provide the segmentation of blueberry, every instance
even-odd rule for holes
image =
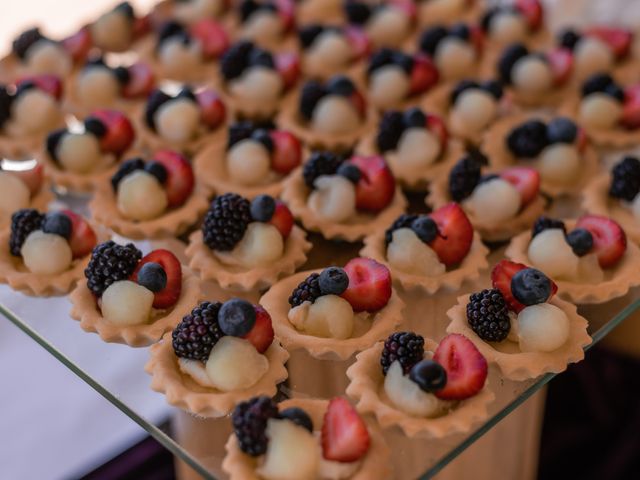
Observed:
[[[340,75],[334,77],[327,83],[326,88],[328,91],[336,95],[349,96],[353,94],[355,90],[355,86],[351,80],[345,76]]]
[[[423,242],[428,243],[432,242],[436,238],[438,234],[438,229],[437,225],[433,219],[427,216],[420,216],[414,220],[411,225],[411,228],[414,232]]]
[[[561,33],[558,38],[558,42],[560,46],[573,50],[580,39],[580,36],[573,30],[569,29],[562,32]]]
[[[61,212],[54,212],[50,213],[47,213],[44,219],[41,227],[44,232],[58,235],[66,239],[70,238],[72,230],[72,222],[68,216]]]
[[[306,429],[310,432],[313,432],[313,423],[311,419],[307,413],[303,409],[296,407],[292,407],[283,410],[279,412],[278,417],[281,419],[285,419],[289,420],[298,425]]]
[[[571,120],[565,117],[559,117],[550,121],[547,125],[547,138],[549,143],[568,143],[570,144],[574,142],[578,133],[578,129],[575,123]]]
[[[352,182],[352,183],[357,184],[361,177],[361,172],[359,168],[355,165],[350,163],[345,162],[340,165],[336,172],[337,174],[346,178]]]
[[[466,24],[460,23],[451,27],[449,31],[449,35],[459,38],[466,41],[470,38],[470,29]]]
[[[329,267],[322,271],[318,279],[320,290],[323,295],[340,295],[347,289],[349,282],[348,274],[341,268],[337,267]]]
[[[269,195],[264,194],[256,197],[252,200],[250,208],[251,217],[256,221],[261,222],[266,222],[270,221],[273,216],[275,212],[276,206],[275,200]]]
[[[251,135],[252,139],[260,143],[270,152],[272,152],[274,148],[274,144],[270,134],[268,130],[260,128],[255,130]]]
[[[84,121],[84,126],[86,131],[91,133],[98,138],[103,137],[107,132],[107,128],[102,121],[94,117],[89,117]]]
[[[466,90],[471,89],[479,88],[479,84],[475,81],[466,79],[468,80],[462,80],[458,83],[456,85],[451,92],[450,97],[450,103],[455,104],[460,95]]]
[[[440,390],[445,387],[447,380],[447,373],[443,366],[436,362],[430,359],[423,359],[412,367],[409,373],[410,380],[417,384],[424,392],[431,393]]]
[[[118,81],[121,85],[126,85],[130,81],[131,77],[130,73],[127,67],[120,66],[113,69],[113,72]]]
[[[512,70],[517,61],[529,54],[528,49],[523,44],[518,43],[508,46],[502,53],[497,64],[497,72],[501,81],[506,84],[511,84],[512,80],[511,76]]]
[[[114,191],[117,191],[118,184],[128,175],[136,170],[141,170],[145,169],[145,164],[142,158],[137,157],[127,160],[121,164],[116,173],[112,176],[111,181],[112,187]]]
[[[416,127],[421,128],[425,128],[427,119],[426,116],[419,107],[414,107],[407,110],[403,113],[403,122],[407,128]]]
[[[585,81],[582,86],[581,92],[583,97],[585,97],[590,94],[600,92],[604,92],[606,88],[610,85],[615,83],[612,77],[608,74],[594,74]]]
[[[137,279],[137,283],[155,293],[165,289],[167,282],[167,275],[163,267],[159,263],[153,262],[143,264],[138,272]]]
[[[434,56],[437,48],[439,44],[444,38],[448,36],[448,32],[446,28],[441,26],[437,26],[429,28],[422,33],[420,37],[419,43],[419,47],[421,51],[430,55],[430,56]]]
[[[488,182],[492,180],[500,178],[500,176],[496,174],[485,174],[487,175],[482,175],[479,181],[479,184]]]
[[[512,278],[511,283],[511,290],[514,297],[517,301],[525,305],[533,305],[543,303],[548,300],[551,294],[552,287],[550,279],[542,272],[533,268],[527,268],[517,272]]]
[[[274,67],[274,61],[272,55],[268,52],[264,50],[258,48],[254,48],[249,55],[248,63],[253,66],[261,66],[273,69]]]
[[[224,303],[219,311],[218,318],[219,326],[224,334],[234,336],[241,337],[249,333],[253,327],[256,321],[256,313],[252,304],[244,300],[238,298],[234,298]]]
[[[414,61],[412,57],[404,52],[398,51],[394,51],[392,54],[392,61],[397,65],[403,69],[407,74],[410,74],[413,68]]]
[[[567,234],[566,239],[567,242],[571,247],[575,255],[579,256],[583,256],[590,252],[593,246],[593,236],[588,230],[579,228],[574,230]]]
[[[501,99],[503,94],[503,88],[501,82],[494,80],[489,80],[481,83],[480,86],[481,88],[488,92],[497,100]]]
[[[167,170],[165,166],[159,162],[153,160],[145,164],[144,170],[152,175],[157,179],[159,183],[163,184],[167,181],[168,174]]]
[[[614,83],[611,83],[604,88],[604,93],[612,97],[622,103],[625,99],[625,94],[623,89],[618,85]]]
[[[317,24],[314,24],[301,27],[298,32],[298,37],[303,48],[306,49],[310,47],[318,36],[322,34],[324,30],[323,26]]]

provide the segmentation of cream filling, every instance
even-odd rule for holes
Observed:
[[[525,19],[520,13],[508,11],[498,13],[491,21],[490,26],[490,33],[491,39],[503,45],[506,45],[526,40],[528,33],[528,26]]]
[[[121,86],[112,71],[106,67],[100,66],[93,66],[83,71],[79,76],[76,85],[76,92],[81,103],[87,107],[96,107],[112,105],[120,95]]]
[[[470,197],[463,201],[463,206],[477,220],[478,224],[487,225],[496,225],[514,218],[519,213],[521,205],[521,197],[517,189],[508,182],[500,178],[496,178],[482,183],[476,187]]]
[[[392,235],[392,239],[387,248],[387,259],[392,267],[410,274],[429,277],[441,275],[446,272],[446,268],[444,264],[440,262],[436,252],[427,244],[420,240],[412,230],[408,228],[402,228],[394,231]]]
[[[10,135],[21,136],[34,134],[51,130],[62,118],[61,109],[56,99],[47,93],[37,88],[33,88],[21,94],[11,106],[11,120],[6,127],[7,131]]]
[[[369,316],[365,313],[354,314],[353,310],[349,302],[338,296],[334,295],[323,295],[312,302],[306,301],[299,305],[290,309],[288,313],[288,318],[291,324],[298,330],[307,334],[324,338],[346,339],[351,337],[354,331],[355,325],[355,317],[358,316],[362,319]]]
[[[553,78],[551,68],[546,61],[536,56],[529,55],[517,61],[513,67],[512,75],[513,83],[518,89],[531,94],[540,94],[549,90],[553,83]]]
[[[200,43],[195,40],[185,45],[181,38],[173,37],[163,42],[158,54],[160,62],[168,74],[179,76],[184,76],[193,70],[196,70],[201,67],[203,57]]]
[[[284,84],[282,78],[278,72],[270,68],[259,66],[247,68],[238,79],[234,80],[229,83],[229,89],[233,95],[248,102],[259,104],[262,109],[276,109],[284,89]]]
[[[273,179],[270,155],[269,151],[259,142],[249,139],[244,139],[234,145],[228,152],[226,157],[227,165],[227,170],[232,181],[238,184],[246,186],[252,186],[270,183]]]
[[[337,175],[322,175],[315,180],[314,185],[315,189],[311,192],[307,201],[307,205],[314,214],[319,218],[328,221],[339,223],[345,222],[356,214],[356,196],[355,187],[352,182],[344,177]]]
[[[183,23],[192,23],[204,18],[212,18],[221,15],[225,7],[225,0],[191,0],[187,2],[175,2],[174,13],[177,20]]]
[[[241,37],[252,40],[261,45],[270,44],[278,40],[283,34],[284,25],[276,12],[260,10],[251,15],[242,27]]]
[[[230,251],[221,251],[213,250],[213,255],[225,265],[247,268],[253,268],[270,265],[276,262],[284,254],[284,241],[278,229],[274,226],[270,224],[259,222],[253,222],[249,224],[243,237],[237,245]]]
[[[469,43],[458,38],[452,37],[447,37],[441,41],[436,50],[434,58],[436,64],[443,77],[448,80],[455,80],[460,79],[468,75],[474,68],[476,60],[476,53],[474,47]]]
[[[425,169],[437,161],[442,152],[440,140],[434,133],[424,128],[413,127],[404,131],[399,140],[396,150],[387,154],[387,160],[391,169],[397,177],[408,180],[414,180],[422,175]]]
[[[615,64],[615,58],[609,46],[600,39],[590,36],[583,36],[577,44],[574,50],[574,59],[575,71],[578,78],[585,79],[593,74],[607,72],[611,71]]]
[[[579,108],[579,117],[582,122],[593,128],[610,129],[614,128],[621,118],[623,111],[623,107],[621,103],[609,95],[600,92],[596,92],[588,95],[582,99]]]
[[[322,453],[321,440],[321,431],[314,431],[313,433],[318,445],[320,459],[318,477],[323,480],[342,480],[350,478],[360,469],[363,460],[359,460],[352,462],[339,462],[325,459]]]
[[[45,40],[39,40],[28,49],[25,61],[33,73],[44,74],[54,74],[60,77],[67,75],[72,70],[72,60],[62,46],[56,43]]]

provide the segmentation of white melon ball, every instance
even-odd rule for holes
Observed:
[[[311,122],[313,129],[326,134],[342,134],[354,131],[360,126],[361,120],[359,115],[355,108],[349,100],[343,96],[329,94],[320,99],[314,110]]]
[[[354,315],[353,310],[349,302],[342,298],[336,295],[323,295],[315,300],[309,307],[306,318],[304,322],[304,331],[309,334],[320,337],[340,339],[349,339],[353,331],[354,323]]]
[[[120,84],[112,71],[107,68],[100,66],[96,66],[88,69],[80,74],[76,87],[78,97],[82,104],[88,107],[102,107],[112,105],[120,94]]]
[[[169,141],[177,143],[182,143],[190,141],[196,135],[200,121],[200,112],[196,103],[189,99],[183,98],[179,98],[170,101],[160,106],[155,116],[155,123],[158,134]]]
[[[418,385],[403,374],[402,367],[398,361],[394,361],[389,368],[384,380],[384,391],[391,402],[400,410],[410,415],[417,417],[434,417],[440,414],[443,409],[443,403],[435,395],[423,391]]]
[[[410,81],[407,75],[403,69],[396,65],[386,65],[376,70],[375,70],[370,78],[369,91],[369,96],[372,102],[378,107],[382,109],[390,109],[396,106],[400,103],[408,96],[410,89]]]
[[[27,50],[26,62],[34,73],[43,74],[53,74],[62,77],[69,73],[72,67],[72,62],[70,57],[61,45],[45,40],[39,40]]]
[[[633,200],[630,206],[632,212],[635,218],[639,220],[640,222],[640,194],[637,194]]]
[[[504,45],[525,41],[528,34],[528,26],[525,19],[522,14],[511,11],[505,11],[499,13],[492,18],[490,24],[490,34],[492,40]]]
[[[154,295],[150,290],[132,281],[126,280],[113,282],[103,293],[101,301],[101,310],[104,319],[111,323],[122,326],[142,325],[148,322],[151,314]]]
[[[309,301],[304,301],[303,303],[292,308],[288,312],[287,316],[289,321],[296,329],[300,331],[304,331],[305,325],[306,320],[307,322],[308,314],[309,310],[312,303]]]
[[[578,272],[576,280],[583,283],[599,284],[604,281],[604,272],[600,266],[596,253],[590,253],[579,258],[578,267]]]
[[[253,268],[272,264],[282,257],[284,249],[284,243],[283,238],[278,229],[271,224],[259,222],[251,222],[247,228],[243,237],[233,251],[233,256],[241,262],[244,266]]]
[[[247,68],[240,78],[230,83],[230,90],[233,95],[248,101],[271,104],[278,101],[284,89],[284,84],[282,78],[278,72],[270,68],[259,66]]]
[[[538,158],[537,166],[542,179],[546,182],[561,184],[568,184],[574,182],[580,173],[580,155],[575,146],[571,144],[560,143],[556,143],[545,148],[541,153]]]
[[[520,349],[524,352],[551,352],[561,347],[568,339],[570,327],[568,318],[564,312],[556,306],[548,303],[544,303],[535,305],[528,306],[519,312],[517,320],[518,326],[518,333]]]
[[[553,83],[553,75],[549,64],[543,59],[534,55],[529,55],[517,61],[513,67],[512,74],[513,83],[517,88],[530,93],[537,94],[542,93],[550,89]]]
[[[441,41],[436,50],[435,55],[435,61],[438,68],[444,79],[449,80],[457,80],[469,75],[474,69],[476,58],[476,53],[474,47],[469,43],[454,37],[447,37]]]
[[[95,21],[91,26],[91,36],[94,43],[98,48],[111,51],[122,51],[128,48],[132,38],[131,20],[126,15],[121,12],[115,11],[111,11],[104,14]]]
[[[138,221],[144,221],[153,219],[158,217],[164,213],[168,204],[168,198],[165,190],[155,176],[143,170],[136,170],[122,179],[118,185],[117,196],[117,205],[120,212],[127,218]]]
[[[33,88],[20,95],[13,103],[11,107],[11,115],[13,120],[20,131],[26,134],[33,134],[47,131],[53,128],[62,117],[60,108],[55,98],[47,93],[37,88]]]
[[[577,44],[574,50],[574,63],[576,70],[576,74],[580,79],[585,79],[594,74],[610,71],[614,66],[615,62],[615,58],[609,46],[600,39],[590,36],[583,36]]]
[[[283,32],[283,24],[277,13],[263,10],[259,10],[252,14],[244,25],[242,31],[242,37],[253,40],[258,44],[265,45],[271,44],[279,39]]]
[[[179,357],[178,360],[180,371],[189,376],[201,386],[206,387],[215,388],[208,375],[204,364],[200,361]]]
[[[498,106],[495,98],[488,92],[481,89],[472,88],[464,91],[459,95],[450,114],[456,117],[462,125],[472,132],[480,132],[490,124],[495,118],[497,114]]]
[[[312,74],[319,75],[329,75],[347,65],[353,56],[353,52],[350,44],[344,35],[334,30],[328,30],[321,33],[315,40],[305,55],[305,61],[307,68]]]
[[[410,127],[403,132],[398,142],[396,153],[397,153],[395,162],[400,169],[400,173],[415,174],[420,172],[420,170],[432,165],[438,158],[442,151],[440,140],[438,136],[428,129],[417,127]]]
[[[245,139],[232,146],[227,155],[227,170],[232,181],[241,185],[254,186],[263,183],[268,175],[271,167],[270,154],[266,147],[259,142],[249,139]]]
[[[518,214],[521,206],[521,197],[517,189],[510,183],[500,178],[496,178],[483,183],[476,187],[470,197],[465,201],[465,205],[472,211],[473,215],[481,224],[490,225],[495,225],[513,218]]]
[[[65,238],[55,234],[45,233],[39,229],[29,234],[25,240],[21,248],[21,253],[25,266],[33,273],[45,275],[51,275],[60,273],[67,270],[70,266],[72,261],[72,253],[69,245]]]
[[[443,22],[451,21],[451,19],[456,18],[462,13],[467,6],[467,0],[430,0],[428,1],[422,1],[417,3],[421,23],[425,23],[432,25]]]
[[[392,234],[392,239],[387,248],[387,259],[393,267],[411,274],[420,275],[429,277],[443,274],[446,270],[445,265],[439,261],[437,254],[428,245],[418,238],[416,234],[409,228],[396,229]]]
[[[67,133],[61,138],[56,150],[57,158],[62,167],[66,170],[77,173],[87,173],[93,170],[102,161],[102,154],[99,141],[93,134],[87,133]]]
[[[165,73],[178,77],[184,77],[191,72],[198,69],[201,65],[202,61],[202,55],[200,46],[198,42],[191,42],[185,45],[181,38],[177,37],[171,37],[163,42],[158,54],[160,62],[165,70]]]
[[[562,229],[546,229],[536,235],[531,241],[528,248],[528,257],[532,264],[534,266],[549,276],[556,279],[574,279],[577,275],[579,258],[575,255],[566,240]]]
[[[322,175],[315,180],[314,185],[315,189],[310,194],[307,202],[309,207],[318,217],[328,221],[340,223],[345,221],[352,217],[356,211],[356,194],[354,184],[344,177],[336,175]]]
[[[30,202],[30,191],[24,182],[17,177],[9,173],[0,171],[0,192],[3,192],[0,196],[0,212],[6,215],[10,215],[17,211],[28,207]]]
[[[315,436],[303,427],[296,424],[289,420],[281,419],[269,419],[267,424],[266,435],[269,440],[263,463],[256,471],[260,477],[269,480],[315,480],[319,477],[320,451]]]
[[[623,108],[621,103],[611,96],[601,92],[597,92],[588,95],[581,100],[579,111],[580,120],[590,127],[596,128],[611,129],[618,123],[622,115]]]
[[[193,0],[186,2],[179,2],[174,5],[174,15],[179,22],[188,24],[193,23],[203,18],[211,18],[219,16],[224,10],[226,1],[224,0]]]
[[[226,392],[247,389],[254,385],[262,378],[269,368],[269,360],[257,351],[255,347],[247,340],[231,336],[224,336],[212,348],[205,366],[207,374],[216,389]]]
[[[372,16],[367,23],[366,27],[366,31],[375,46],[381,46],[395,48],[399,48],[411,30],[410,18],[402,9],[391,6],[387,6]]]

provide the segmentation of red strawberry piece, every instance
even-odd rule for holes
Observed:
[[[326,460],[341,462],[353,462],[358,460],[366,454],[370,445],[370,436],[366,425],[355,409],[345,398],[336,397],[331,399],[324,417],[321,433],[321,441],[323,456]]]
[[[69,244],[74,258],[80,258],[90,254],[97,243],[97,237],[94,231],[88,222],[81,216],[68,209],[61,212],[68,216],[72,224],[71,236],[69,240]]]
[[[396,8],[397,8],[405,13],[407,17],[409,17],[412,21],[415,20],[417,13],[417,8],[413,1],[407,0],[393,0],[388,3]]]
[[[38,75],[23,77],[16,81],[16,87],[18,87],[22,84],[28,82],[34,84],[39,89],[47,93],[58,100],[61,99],[63,92],[63,84],[59,77],[52,75],[44,74],[42,75]]]
[[[361,177],[356,186],[356,207],[361,210],[377,212],[387,207],[391,202],[395,194],[396,185],[394,177],[386,162],[382,156],[354,156],[348,162],[360,168]]]
[[[538,171],[533,168],[527,167],[511,167],[500,172],[500,177],[512,184],[520,193],[523,207],[525,206],[534,200],[537,196],[539,192],[540,182],[540,175]]]
[[[121,154],[131,146],[135,138],[135,133],[132,125],[129,119],[122,113],[118,111],[102,109],[94,111],[91,116],[98,119],[103,123],[107,130],[105,134],[100,140],[101,147],[104,151],[117,154]]]
[[[271,317],[265,309],[258,305],[253,305],[256,312],[256,320],[252,329],[243,338],[252,343],[259,353],[264,353],[272,343],[274,338],[274,332]]]
[[[358,90],[354,90],[350,97],[348,97],[351,102],[358,113],[361,117],[366,117],[366,110],[367,106],[366,101],[364,97]]]
[[[276,68],[283,80],[285,89],[289,89],[295,85],[301,72],[298,54],[287,52],[283,52],[275,55],[275,62]]]
[[[585,34],[595,37],[606,43],[610,47],[616,58],[620,59],[628,55],[630,52],[633,39],[633,34],[631,31],[621,28],[601,26],[594,26],[586,30]]]
[[[352,47],[354,60],[358,60],[368,55],[371,50],[371,42],[369,38],[361,28],[351,26],[344,29],[344,34]]]
[[[386,306],[391,296],[392,291],[391,282],[391,276],[387,267],[370,258],[358,257],[351,260],[345,265],[344,269],[348,276],[349,282],[347,289],[343,292],[341,296],[350,303],[354,311],[359,312],[363,311],[374,312]]]
[[[86,58],[93,45],[89,27],[83,27],[74,34],[62,40],[62,44],[64,48],[72,57],[75,62],[80,61]]]
[[[153,308],[168,308],[174,305],[180,297],[182,286],[182,268],[179,260],[171,251],[164,249],[158,249],[151,252],[142,258],[131,277],[132,281],[137,282],[137,275],[142,266],[147,263],[158,263],[164,270],[167,277],[167,283],[163,290],[154,293],[154,297]]]
[[[274,151],[271,158],[271,166],[274,171],[286,175],[301,164],[302,160],[302,149],[301,144],[297,137],[288,131],[280,130],[271,130],[270,136],[274,144]]]
[[[219,95],[214,90],[206,89],[196,93],[196,97],[201,113],[201,118],[212,130],[217,128],[224,121],[226,114],[226,108]]]
[[[439,73],[433,61],[428,57],[422,54],[415,54],[410,79],[410,94],[415,94],[425,92],[434,86],[439,81]]]
[[[277,9],[279,15],[282,20],[285,30],[289,30],[293,27],[295,20],[295,2],[292,0],[275,0],[274,3]]]
[[[177,152],[169,150],[160,150],[154,154],[153,159],[163,165],[167,171],[167,178],[165,184],[169,207],[174,207],[182,205],[187,199],[193,191],[195,180],[192,167],[188,159],[181,154]]]
[[[22,180],[28,188],[32,197],[40,191],[44,180],[44,166],[40,163],[36,163],[31,169],[17,170],[4,170],[4,171]]]
[[[503,296],[509,308],[518,314],[525,306],[515,299],[511,291],[511,282],[513,275],[519,271],[528,268],[526,265],[506,260],[502,260],[494,266],[491,275],[492,283],[493,287],[499,289]],[[552,297],[556,293],[558,288],[555,282],[551,281],[552,285]]]
[[[578,131],[576,141],[576,145],[579,152],[582,153],[584,152],[588,144],[588,138],[585,129],[578,127]]]
[[[274,213],[269,223],[273,225],[277,228],[284,239],[286,239],[290,234],[293,227],[294,221],[293,215],[287,205],[283,202],[279,200],[276,200],[276,208]]]
[[[620,120],[621,125],[629,129],[634,129],[640,127],[640,85],[633,85],[635,86],[630,86],[625,89],[625,100],[624,100],[622,116]]]
[[[137,62],[128,67],[130,78],[128,82],[123,88],[122,93],[125,98],[134,98],[147,97],[153,89],[155,85],[155,77],[153,71],[148,64],[141,62]]]
[[[438,227],[438,234],[434,240],[429,244],[438,256],[439,260],[447,266],[455,265],[461,262],[467,255],[471,247],[473,239],[473,228],[463,209],[457,203],[451,203],[436,210],[429,215],[436,223]]]
[[[576,224],[576,228],[582,228],[587,230],[592,234],[593,240],[593,250],[597,255],[599,263],[602,268],[607,268],[612,267],[618,263],[626,251],[627,241],[625,232],[619,224],[613,220],[607,217],[594,215],[585,215],[578,219]]]
[[[565,83],[571,75],[573,67],[573,56],[571,51],[566,48],[556,48],[546,52],[546,57],[552,70],[553,81],[555,85],[561,85]]]
[[[148,13],[146,16],[140,17],[135,18],[133,24],[133,38],[137,39],[145,35],[151,31],[152,25],[152,15]]]
[[[449,334],[440,341],[432,359],[441,364],[447,373],[447,380],[444,388],[434,393],[438,398],[446,400],[463,400],[473,396],[480,392],[484,386],[488,372],[488,365],[486,359],[468,338],[460,334]]]
[[[200,43],[202,49],[203,55],[207,58],[211,59],[220,57],[229,47],[229,39],[227,34],[223,27],[217,22],[211,19],[202,19],[192,24],[189,31],[192,37],[196,38]]]
[[[443,151],[446,148],[448,140],[448,132],[445,121],[440,116],[432,114],[427,114],[426,128],[433,133],[437,135],[440,141],[440,146]]]
[[[484,44],[484,34],[481,28],[477,25],[469,25],[470,36],[470,40],[477,54],[481,54],[483,50]]]
[[[542,5],[539,0],[516,0],[515,7],[525,18],[529,29],[534,31],[539,29],[542,25],[544,14]]]

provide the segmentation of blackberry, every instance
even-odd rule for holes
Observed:
[[[372,10],[370,6],[364,2],[350,0],[345,3],[344,8],[349,23],[353,24],[362,25],[366,23],[371,16]]]
[[[419,47],[421,51],[430,55],[430,56],[434,56],[438,45],[444,38],[448,36],[448,32],[446,28],[441,26],[436,26],[426,30],[421,34],[419,42]]]
[[[294,289],[288,301],[292,308],[302,304],[303,302],[308,301],[313,302],[322,295],[319,283],[319,273],[312,273]]]
[[[633,200],[640,190],[640,160],[635,157],[627,156],[612,169],[612,180],[609,191],[609,196],[629,201]]]
[[[488,92],[497,100],[501,99],[503,95],[503,89],[502,85],[499,81],[495,80],[488,80],[480,83],[480,88],[481,88]]]
[[[468,89],[479,88],[479,84],[475,81],[471,80],[462,80],[457,84],[451,92],[450,97],[450,102],[453,106],[457,100],[462,93]]]
[[[319,176],[326,175],[331,175],[335,173],[343,160],[341,157],[331,152],[325,151],[318,152],[314,152],[303,168],[303,177],[306,185],[313,190],[314,186],[314,182]]]
[[[12,96],[7,89],[3,84],[0,88],[0,127],[2,127],[6,121],[8,121],[11,115],[11,107],[13,100]]]
[[[212,203],[205,217],[202,229],[204,241],[212,250],[225,251],[232,250],[235,246],[243,237],[248,225],[252,221],[250,211],[250,202],[241,196],[233,193],[226,193],[226,194],[216,197]]]
[[[223,303],[204,301],[194,308],[188,315],[184,316],[180,323],[175,327],[172,333],[172,347],[177,357],[206,362],[213,347],[224,335],[218,323],[218,313]]]
[[[399,361],[405,375],[408,373],[414,365],[422,360],[424,355],[424,338],[416,333],[410,332],[397,332],[390,335],[385,341],[380,360],[383,374],[385,375],[394,361]]]
[[[318,36],[323,33],[325,29],[322,25],[316,24],[302,26],[298,32],[298,37],[301,44],[304,49],[306,49],[310,47]]]
[[[380,122],[379,128],[376,140],[378,150],[382,153],[392,150],[395,150],[402,134],[405,128],[403,114],[398,111],[387,111],[383,116]]]
[[[278,415],[278,408],[271,398],[267,396],[259,396],[237,404],[232,415],[232,422],[234,430],[240,449],[248,455],[256,457],[265,453],[267,449],[268,441],[266,434],[267,423],[270,418],[276,418]]]
[[[129,278],[135,269],[142,256],[141,252],[131,243],[124,245],[120,245],[111,240],[96,246],[92,251],[91,258],[84,272],[87,282],[87,286],[95,295],[100,296],[112,283]]]
[[[402,228],[411,228],[413,221],[417,219],[420,215],[412,214],[401,214],[392,224],[385,232],[385,242],[387,246],[392,240],[392,236],[394,231]]]
[[[220,60],[220,69],[222,74],[226,80],[231,80],[240,76],[247,66],[249,55],[254,47],[253,43],[248,41],[241,41],[231,46],[222,56]]]
[[[481,177],[481,165],[476,158],[470,155],[460,160],[452,169],[449,175],[449,190],[451,197],[454,201],[459,202],[468,197],[469,197],[479,182]]]
[[[255,0],[243,0],[239,7],[240,16],[243,23],[247,21],[252,14],[259,10],[269,10],[276,11],[275,5],[265,2],[266,3],[259,2]]]
[[[580,39],[580,37],[577,32],[571,29],[568,29],[561,32],[558,37],[558,42],[560,46],[568,49],[573,50]]]
[[[9,244],[10,253],[15,256],[20,256],[20,250],[27,236],[32,232],[40,228],[45,216],[41,214],[35,209],[22,209],[13,213],[11,220],[11,228]]]
[[[611,75],[604,73],[600,73],[591,76],[583,83],[581,91],[583,97],[593,93],[604,92],[608,86],[614,84],[614,81]]]
[[[530,120],[518,126],[509,133],[506,140],[508,148],[515,156],[523,158],[533,158],[539,155],[548,144],[547,128],[544,122],[537,120]]]
[[[566,232],[566,228],[563,221],[544,216],[541,216],[536,219],[532,228],[532,238],[543,231],[547,229],[551,229],[555,228],[558,229],[562,229],[565,234]]]
[[[491,342],[499,342],[503,340],[508,336],[511,325],[505,300],[499,289],[487,289],[474,293],[470,296],[466,309],[467,320],[471,328],[481,339]]]
[[[250,121],[241,121],[235,123],[229,127],[228,134],[228,138],[227,149],[229,149],[241,141],[251,137],[252,133],[256,129],[256,125]]]
[[[172,100],[170,96],[161,90],[155,89],[149,96],[146,104],[145,111],[145,121],[150,129],[155,130],[155,120],[154,116],[158,109],[165,103],[170,100]]]
[[[311,120],[315,108],[318,102],[327,92],[323,85],[315,81],[308,81],[303,87],[301,91],[299,103],[299,110],[302,116],[307,120]]]
[[[517,43],[506,48],[503,52],[497,64],[498,75],[502,82],[508,85],[512,83],[511,75],[513,67],[518,60],[529,54],[528,49],[523,44]]]
[[[22,33],[13,41],[12,46],[12,52],[18,57],[23,60],[25,59],[27,52],[32,45],[38,41],[45,39],[45,38],[41,33],[38,27],[26,30]]]
[[[118,186],[124,177],[128,175],[136,170],[141,170],[145,169],[145,164],[142,158],[137,157],[127,160],[120,165],[117,171],[111,178],[111,184],[114,191],[117,191]]]

